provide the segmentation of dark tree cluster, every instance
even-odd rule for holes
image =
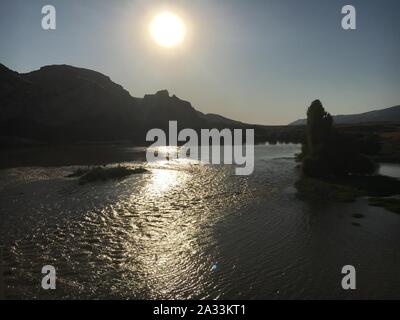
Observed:
[[[303,172],[309,176],[320,177],[373,174],[376,170],[377,166],[367,155],[376,153],[380,148],[379,142],[375,136],[369,138],[365,136],[356,136],[339,132],[333,128],[333,118],[323,107],[319,100],[315,100],[308,109],[307,114],[307,137],[302,146],[302,151],[298,158],[302,163]]]

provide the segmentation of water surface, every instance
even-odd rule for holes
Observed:
[[[118,299],[193,298],[223,299],[352,298],[400,298],[400,257],[400,216],[377,207],[368,207],[366,198],[347,204],[310,203],[299,200],[293,186],[299,175],[293,155],[300,150],[298,145],[276,145],[272,146],[256,146],[255,172],[250,176],[234,176],[234,166],[212,166],[194,162],[167,161],[150,164],[143,162],[143,149],[121,147],[71,148],[67,152],[62,149],[33,150],[14,151],[2,159],[3,168],[12,159],[18,166],[0,170],[0,242],[4,245],[3,254],[5,293],[6,298],[114,298]],[[90,164],[123,163],[130,166],[146,166],[150,172],[125,179],[81,186],[74,179],[64,178],[78,166]],[[355,265],[357,272],[357,291],[345,291],[341,289],[341,267],[347,264]],[[48,264],[55,265],[57,272],[57,289],[52,291],[41,290],[41,267]],[[215,262],[220,266],[217,272],[210,271]]]

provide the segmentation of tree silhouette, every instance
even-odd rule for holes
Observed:
[[[311,156],[319,154],[320,148],[323,148],[330,136],[333,122],[333,119],[331,115],[325,111],[320,100],[314,100],[310,106],[307,111],[307,141],[310,148],[309,152]]]
[[[333,127],[333,117],[324,109],[322,103],[318,100],[314,100],[307,111],[307,137],[305,142],[302,147],[302,152],[299,156],[299,160],[302,160],[302,167],[303,171],[306,175],[318,177],[337,176],[353,174],[360,175],[373,173],[376,169],[375,163],[366,156],[361,153],[367,143],[351,136],[340,133]]]

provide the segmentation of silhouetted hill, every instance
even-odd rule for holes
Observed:
[[[134,138],[139,124],[137,102],[128,92],[105,76],[93,71],[64,65],[45,66],[39,70],[24,74],[18,74],[2,66],[0,70],[1,83],[0,88],[0,106],[1,112],[0,135],[7,136],[14,136],[50,142],[69,142],[83,140],[113,140]]]
[[[21,74],[15,72],[0,64],[0,136],[8,137],[13,141],[18,138],[54,143],[67,143],[83,141],[105,141],[128,140],[135,143],[143,143],[148,129],[153,128],[167,128],[169,120],[177,120],[180,128],[186,127],[195,129],[238,125],[242,123],[216,115],[207,115],[195,110],[189,102],[180,99],[174,95],[172,96],[165,90],[139,98],[132,97],[123,87],[115,83],[108,77],[100,73],[91,70],[64,65],[56,65],[46,66],[32,72]]]
[[[376,110],[368,112],[358,114],[344,115],[338,115],[333,117],[335,124],[357,124],[366,123],[389,122],[400,122],[400,105],[384,109]],[[288,124],[291,125],[306,125],[306,119],[301,119]]]
[[[168,121],[173,120],[178,121],[178,126],[181,128],[192,128],[199,129],[208,125],[206,121],[199,116],[197,111],[192,106],[189,102],[179,99],[176,95],[170,96],[168,90],[162,90],[154,94],[146,94],[143,99],[138,99],[140,108],[143,118],[143,122],[147,128],[168,128]]]

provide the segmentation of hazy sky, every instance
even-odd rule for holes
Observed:
[[[363,112],[379,107],[389,107],[400,103],[400,0],[262,0],[189,0],[173,1],[127,0],[110,1],[102,0],[0,0],[0,62],[19,72],[27,72],[48,64],[67,64],[92,69],[106,74],[137,98],[164,88],[189,102],[201,112],[216,113],[242,121],[264,124],[285,124],[303,116],[312,99],[319,98],[332,114],[342,114]],[[188,30],[185,42],[178,48],[168,49],[160,47],[149,37],[148,26],[152,17],[166,8],[182,17]],[[354,5],[357,11],[357,30],[346,31],[341,28],[341,7],[347,4]],[[57,11],[57,30],[45,31],[41,28],[42,5],[53,4]]]

